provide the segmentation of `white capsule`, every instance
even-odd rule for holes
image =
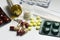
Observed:
[[[18,27],[14,27],[15,32],[16,31],[20,29]]]
[[[20,24],[18,24],[17,27],[20,27]]]
[[[25,32],[28,32],[28,29],[24,29]]]

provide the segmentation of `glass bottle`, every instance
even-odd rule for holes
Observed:
[[[18,17],[20,14],[21,16],[22,10],[21,6],[17,4],[13,4],[12,1],[13,0],[7,0],[9,7],[10,10],[12,15],[12,18]]]

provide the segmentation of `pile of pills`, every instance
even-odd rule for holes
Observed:
[[[39,33],[45,35],[53,36],[60,37],[60,22],[53,21],[47,20],[45,20],[42,24],[41,28]]]
[[[17,31],[17,35],[23,36],[21,35],[23,35],[32,29],[32,27],[35,27],[37,31],[38,29],[39,31],[41,23],[41,19],[40,16],[38,16],[34,19],[35,18],[31,18],[28,20],[23,21],[25,20],[19,20],[21,19],[15,18],[14,21],[16,21],[18,23],[17,27],[11,26],[10,27],[10,31]]]
[[[24,21],[20,20],[17,26],[18,27],[10,26],[10,31],[17,31],[17,35],[20,35],[21,36],[28,32],[28,30],[29,24],[26,22],[22,22]]]
[[[0,6],[0,27],[4,25],[5,24],[9,23],[11,20],[5,13]]]
[[[40,29],[41,21],[41,20],[40,16],[38,16],[34,19],[35,18],[30,18],[30,24],[31,28],[32,26],[36,27],[36,30],[39,30]]]

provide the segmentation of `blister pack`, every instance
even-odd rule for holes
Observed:
[[[39,33],[45,35],[51,36],[60,37],[60,22],[52,21],[48,20],[44,20],[44,23],[43,21],[39,32]]]
[[[5,13],[0,6],[0,27],[4,25],[5,24],[9,23],[11,20]]]
[[[42,6],[40,7],[48,8],[49,4],[50,4],[51,0],[21,0],[20,4],[21,3],[23,2],[30,5],[31,5]]]

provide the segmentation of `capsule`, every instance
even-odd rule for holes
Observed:
[[[10,31],[16,31],[20,29],[18,27],[10,26]]]
[[[59,31],[58,29],[52,29],[51,32],[53,35],[57,35]]]
[[[3,20],[0,19],[0,25],[3,24]]]
[[[27,27],[26,29],[23,30],[27,33],[28,31]]]
[[[53,28],[58,29],[60,24],[58,23],[53,23],[52,27],[53,25]]]
[[[47,28],[43,27],[42,31],[44,34],[48,34],[50,32],[50,28]]]
[[[24,30],[21,30],[17,31],[17,36],[20,35],[21,36],[25,34],[25,31]]]
[[[14,26],[10,26],[10,31],[14,31]]]

